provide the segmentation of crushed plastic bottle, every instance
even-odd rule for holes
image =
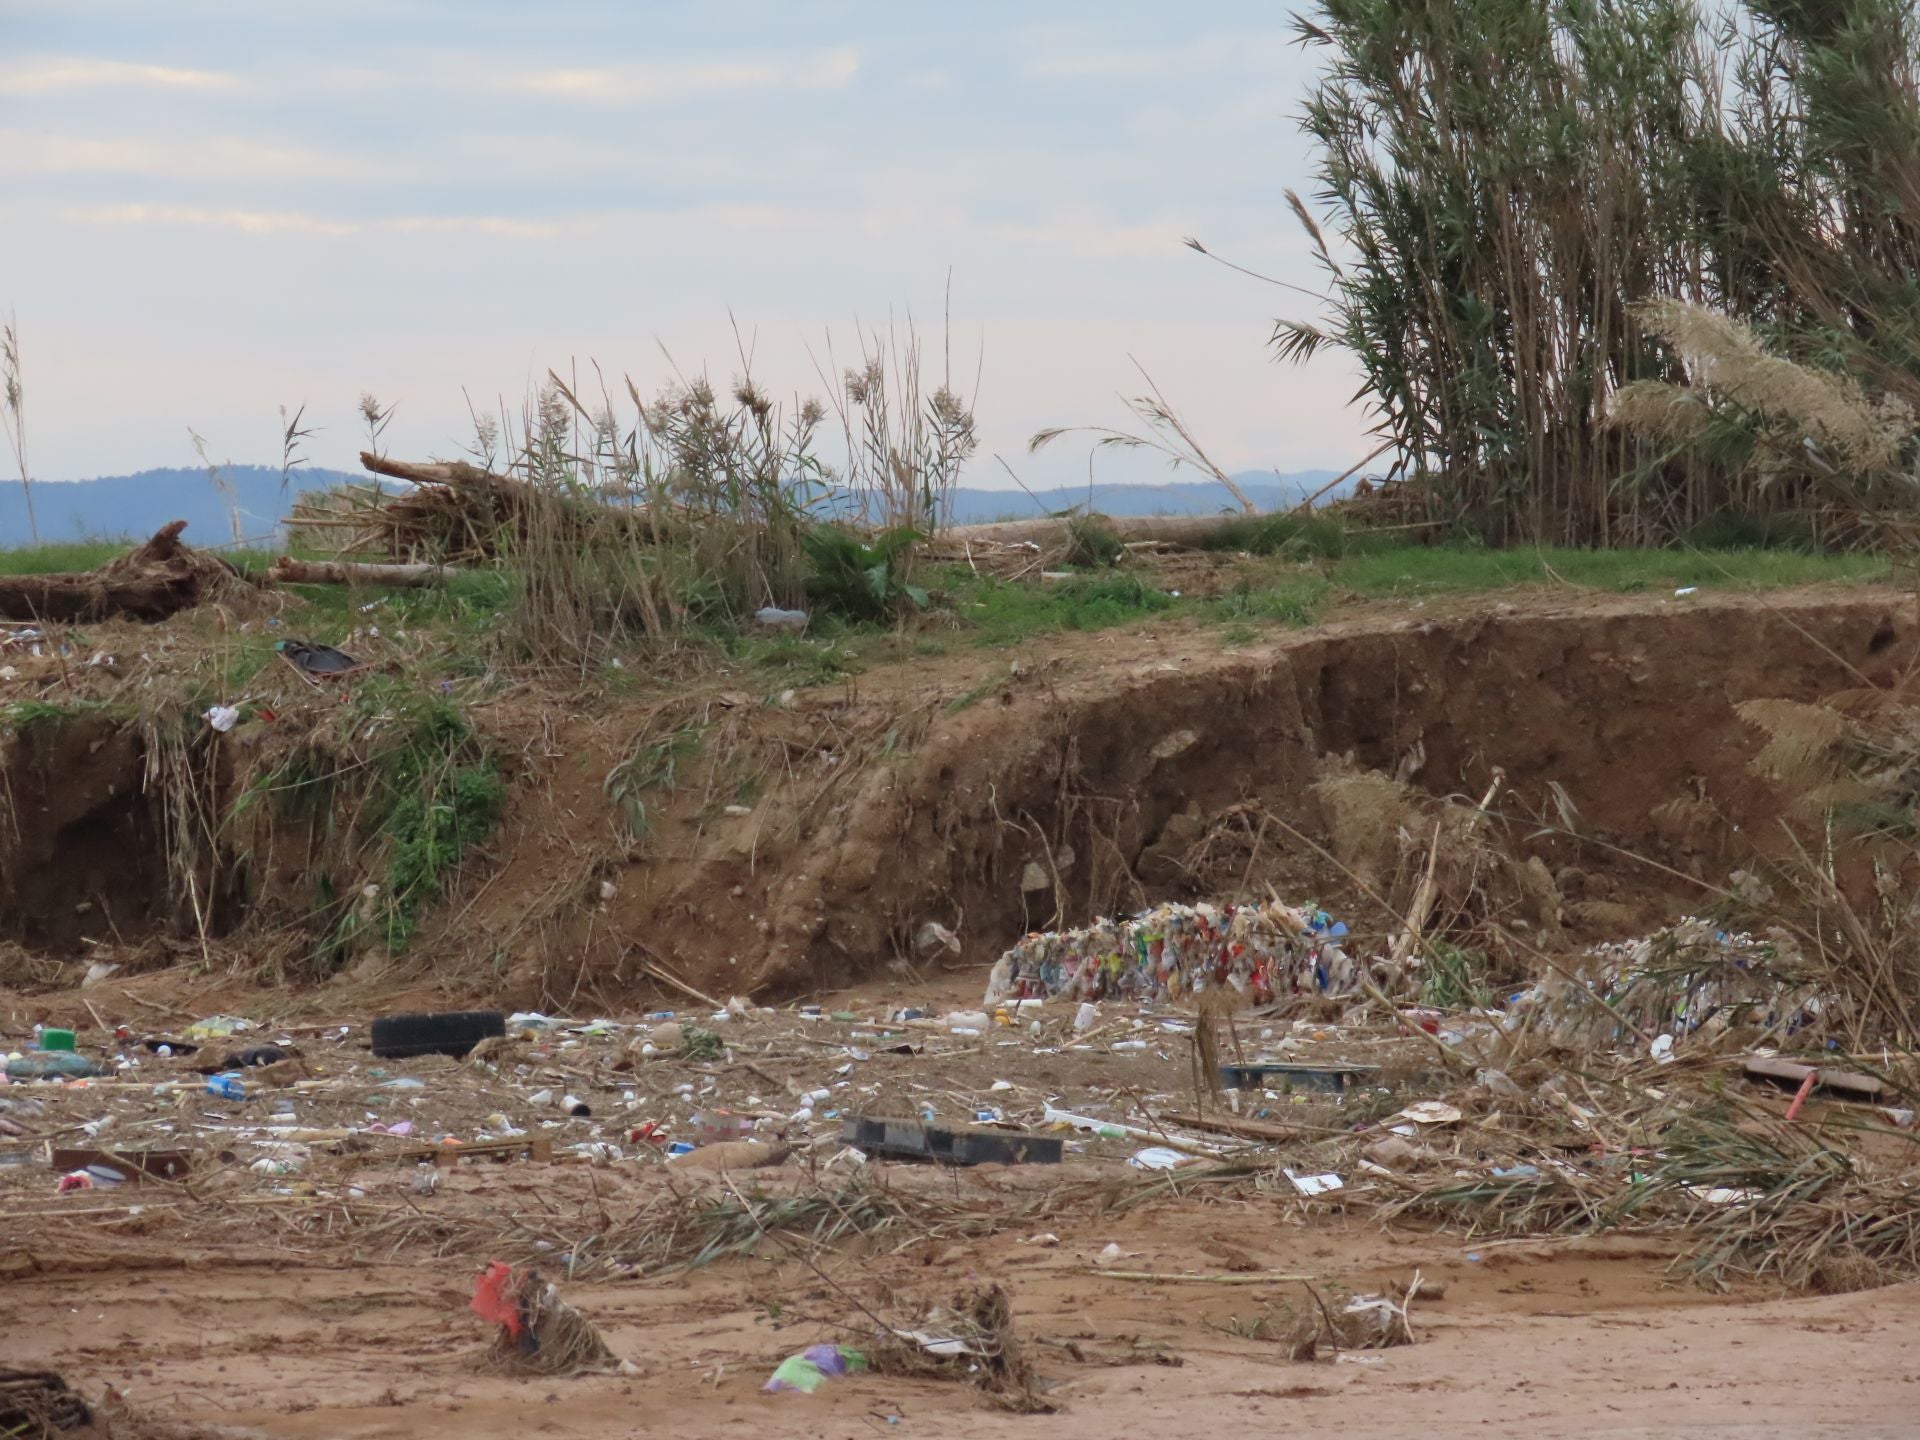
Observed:
[[[755,612],[754,621],[763,627],[795,634],[804,633],[808,626],[810,616],[805,610],[788,610],[768,605]]]

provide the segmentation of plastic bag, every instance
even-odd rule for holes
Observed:
[[[868,1361],[862,1353],[832,1344],[814,1345],[783,1361],[762,1388],[767,1393],[789,1392],[811,1394],[828,1378],[866,1370]]]
[[[470,1306],[474,1313],[484,1320],[501,1325],[512,1339],[518,1340],[522,1334],[523,1324],[514,1290],[516,1286],[514,1272],[509,1264],[495,1260],[476,1278]]]

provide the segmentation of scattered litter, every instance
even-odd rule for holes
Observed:
[[[143,1178],[174,1180],[184,1178],[191,1170],[191,1156],[184,1150],[160,1150],[132,1151],[66,1147],[56,1147],[50,1152],[51,1168],[62,1173],[84,1170],[91,1172],[108,1171],[126,1180],[138,1181]]]
[[[230,1016],[213,1016],[195,1022],[189,1025],[184,1032],[187,1039],[198,1041],[229,1037],[253,1028],[251,1022],[243,1018]]]
[[[1304,1092],[1339,1094],[1369,1079],[1374,1072],[1374,1067],[1357,1065],[1317,1065],[1282,1062],[1243,1063],[1220,1066],[1221,1079],[1228,1088],[1238,1090],[1273,1089],[1285,1094]]]
[[[483,1039],[505,1036],[507,1018],[498,1011],[469,1012],[415,1013],[380,1017],[373,1022],[371,1037],[373,1053],[380,1058],[406,1058],[438,1054],[464,1059]]]
[[[9,1080],[86,1079],[100,1073],[99,1068],[91,1058],[69,1051],[45,1051],[15,1056],[7,1060],[6,1075]]]
[[[1128,1162],[1131,1167],[1146,1170],[1169,1171],[1194,1162],[1196,1158],[1165,1147],[1148,1147],[1135,1152]]]
[[[837,1345],[821,1343],[785,1359],[761,1388],[768,1393],[792,1393],[811,1394],[828,1378],[836,1378],[868,1369],[865,1354]]]
[[[1319,1195],[1344,1188],[1344,1180],[1337,1174],[1332,1172],[1315,1175],[1297,1175],[1290,1169],[1283,1168],[1282,1172],[1301,1195],[1308,1196]]]
[[[333,647],[294,639],[283,639],[275,643],[275,651],[298,672],[310,679],[335,679],[348,675],[361,668],[361,662]]]
[[[884,1158],[938,1161],[963,1166],[986,1164],[1060,1164],[1065,1146],[1060,1138],[1000,1130],[962,1129],[913,1120],[848,1116],[842,1119],[841,1143]]]
[[[1812,1087],[1863,1101],[1879,1101],[1885,1089],[1884,1083],[1877,1078],[1844,1070],[1814,1066],[1770,1056],[1753,1055],[1744,1062],[1744,1073],[1751,1078],[1805,1087],[1812,1081]]]
[[[791,610],[768,606],[757,610],[753,617],[756,623],[764,628],[796,634],[803,633],[809,625],[809,612],[802,610]]]
[[[1405,1107],[1391,1119],[1401,1119],[1425,1126],[1446,1126],[1459,1124],[1464,1114],[1458,1107],[1439,1101],[1423,1101]]]

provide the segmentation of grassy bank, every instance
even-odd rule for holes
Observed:
[[[921,567],[925,607],[900,604],[884,622],[840,618],[817,609],[807,635],[773,634],[716,622],[694,627],[673,647],[680,657],[666,672],[680,676],[703,668],[702,651],[716,664],[748,670],[782,686],[826,685],[875,664],[968,648],[1003,648],[1051,634],[1098,631],[1172,618],[1215,625],[1227,643],[1248,643],[1269,627],[1311,625],[1353,604],[1535,589],[1549,592],[1658,593],[1681,589],[1744,590],[1886,579],[1891,568],[1882,556],[1775,548],[1611,550],[1404,545],[1318,521],[1300,522],[1252,522],[1235,549],[1165,567],[1149,563],[1003,579],[959,565]],[[424,590],[350,590],[334,586],[293,587],[306,605],[226,641],[225,693],[238,692],[272,657],[274,641],[290,633],[338,645],[370,625],[411,637],[408,646],[440,676],[482,674],[495,660],[489,639],[516,602],[519,581],[510,570],[461,575],[451,584]],[[111,541],[0,551],[0,575],[92,568],[125,548]],[[631,689],[639,677],[628,668],[602,671],[608,683]],[[245,569],[263,569],[271,556],[249,552],[236,558]],[[609,655],[633,648],[615,641]]]

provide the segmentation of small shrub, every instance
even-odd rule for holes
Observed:
[[[1126,548],[1104,516],[1096,514],[1074,514],[1067,519],[1068,543],[1064,561],[1070,567],[1081,569],[1105,569],[1114,567],[1125,557]]]
[[[817,610],[857,622],[883,622],[893,618],[909,605],[924,610],[931,601],[925,590],[908,582],[913,548],[923,538],[917,530],[897,526],[869,538],[841,525],[819,525],[806,532],[803,542],[810,572],[806,582],[807,594]]]

